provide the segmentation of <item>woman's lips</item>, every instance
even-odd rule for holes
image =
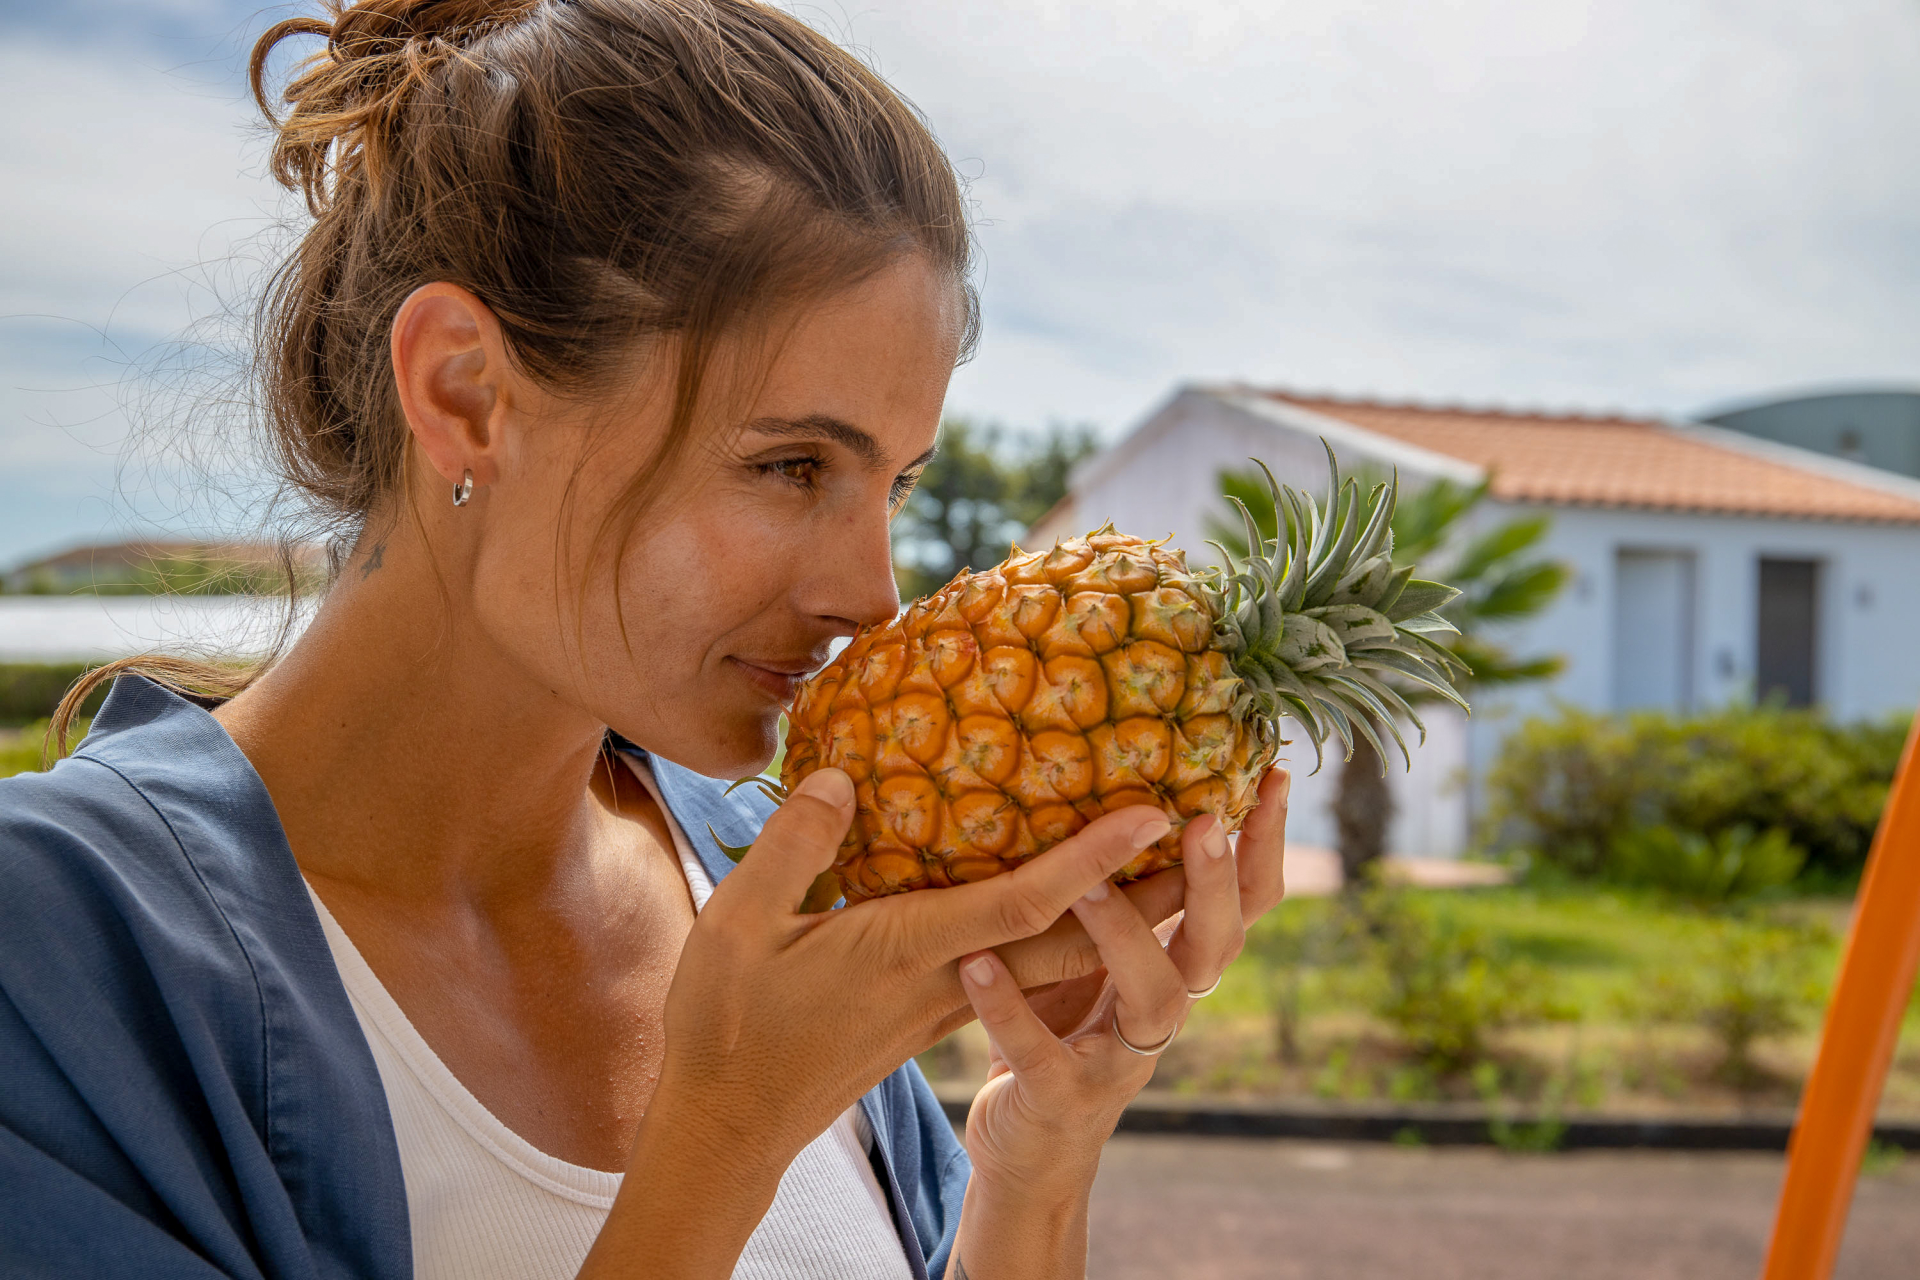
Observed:
[[[780,664],[780,669],[759,665],[737,657],[730,657],[726,660],[734,664],[748,680],[784,708],[791,703],[801,683],[813,669],[812,663],[797,670],[791,669],[795,664]]]

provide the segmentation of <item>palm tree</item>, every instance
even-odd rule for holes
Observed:
[[[1489,627],[1529,617],[1544,609],[1565,585],[1568,570],[1561,563],[1532,554],[1551,524],[1546,515],[1516,517],[1470,537],[1460,523],[1487,498],[1489,480],[1470,486],[1441,477],[1401,497],[1392,520],[1392,552],[1396,565],[1424,563],[1427,574],[1460,589],[1461,594],[1439,611],[1460,630],[1447,643],[1471,671],[1458,685],[1464,695],[1485,687],[1540,679],[1559,673],[1565,661],[1555,654],[1518,658],[1486,634]],[[1345,884],[1354,889],[1365,883],[1369,869],[1383,856],[1393,806],[1382,759],[1372,743],[1360,735],[1342,766],[1334,809]],[[1280,536],[1271,489],[1258,469],[1221,472],[1222,512],[1207,519],[1210,537],[1237,557],[1247,554],[1245,526],[1231,502],[1236,499],[1250,513],[1262,539]],[[1395,687],[1410,703],[1431,701],[1435,696],[1409,683]],[[1374,481],[1360,476],[1363,493]]]

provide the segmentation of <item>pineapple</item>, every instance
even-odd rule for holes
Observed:
[[[1104,813],[1135,804],[1162,808],[1174,829],[1115,875],[1116,882],[1144,876],[1179,862],[1180,830],[1197,814],[1213,813],[1235,831],[1256,802],[1255,787],[1283,744],[1278,717],[1291,716],[1317,751],[1334,735],[1350,750],[1357,734],[1382,749],[1382,729],[1407,753],[1395,717],[1420,722],[1393,682],[1415,685],[1466,707],[1451,684],[1466,668],[1435,637],[1455,629],[1434,611],[1458,593],[1392,564],[1390,526],[1397,485],[1380,484],[1364,497],[1351,479],[1342,485],[1329,447],[1333,480],[1325,507],[1266,476],[1285,527],[1279,541],[1263,541],[1246,511],[1248,559],[1221,550],[1226,567],[1195,571],[1178,550],[1105,528],[1038,553],[1018,550],[994,569],[962,574],[885,625],[867,628],[801,688],[791,709],[779,794],[824,765],[847,771],[856,786],[857,814],[819,899],[830,903],[835,887],[848,901],[989,878],[1056,844]]]

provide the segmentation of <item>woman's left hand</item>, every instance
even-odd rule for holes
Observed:
[[[1289,775],[1275,768],[1261,782],[1260,800],[1232,848],[1222,825],[1209,815],[1190,822],[1183,836],[1185,911],[1156,929],[1127,895],[1102,885],[1071,908],[1101,954],[1103,970],[1027,997],[993,951],[961,958],[962,985],[992,1044],[989,1077],[969,1111],[965,1142],[974,1167],[956,1253],[966,1270],[952,1269],[949,1276],[1018,1274],[1024,1276],[1080,1275],[1084,1264],[1086,1198],[1102,1147],[1126,1106],[1151,1079],[1157,1054],[1182,1028],[1194,999],[1210,990],[1243,947],[1246,924],[1278,902],[1284,887],[1280,876]]]

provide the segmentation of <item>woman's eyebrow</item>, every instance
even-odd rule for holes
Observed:
[[[859,427],[830,415],[817,414],[796,418],[766,417],[756,419],[746,424],[749,432],[786,439],[799,438],[824,439],[840,444],[856,455],[871,469],[877,469],[885,463],[885,451],[873,435]],[[903,468],[906,472],[926,465],[936,453],[937,446],[930,448]]]
[[[830,440],[843,446],[860,458],[870,468],[879,468],[885,461],[884,451],[878,441],[867,431],[835,417],[816,414],[798,418],[763,417],[749,422],[746,430],[759,434],[782,438],[809,438]]]

